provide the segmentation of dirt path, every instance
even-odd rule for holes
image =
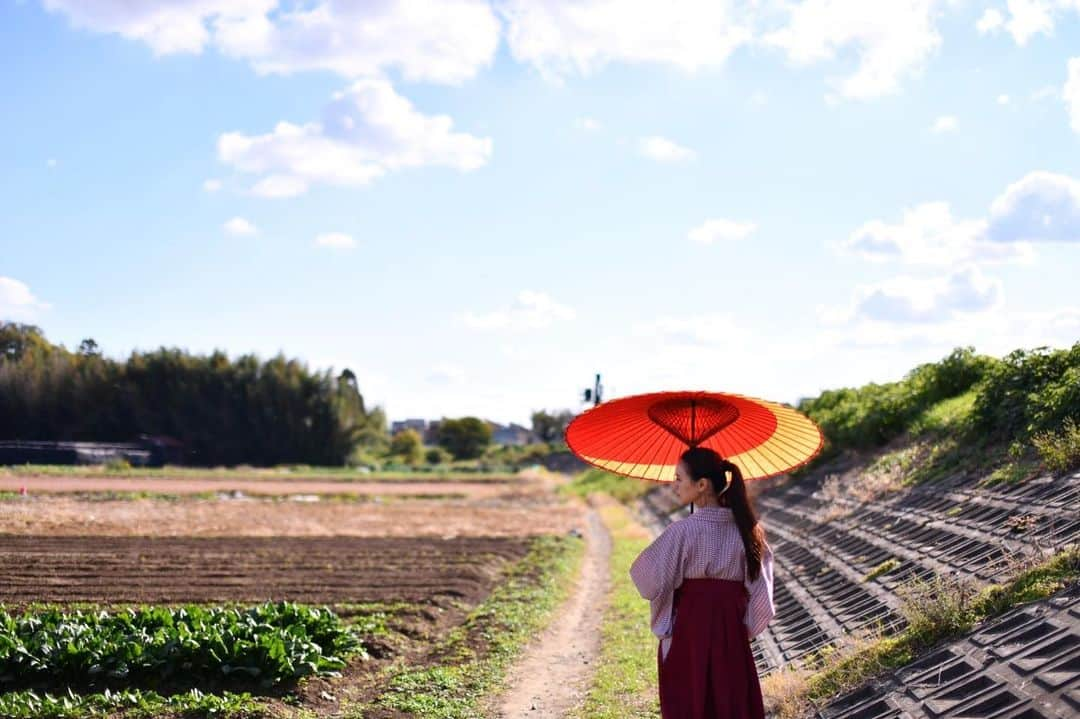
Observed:
[[[551,626],[527,648],[524,655],[510,672],[506,691],[498,701],[498,717],[505,719],[560,719],[583,700],[600,646],[600,629],[609,581],[610,538],[596,510],[588,511],[586,530],[586,550],[581,575],[571,596],[561,608]]]

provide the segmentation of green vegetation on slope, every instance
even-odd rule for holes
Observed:
[[[816,465],[842,451],[878,448],[903,435],[912,439],[901,461],[912,463],[911,471],[905,473],[904,484],[931,481],[954,471],[999,470],[993,481],[1014,481],[1029,475],[1039,458],[1051,471],[1064,471],[1080,465],[1080,433],[1068,430],[1080,419],[1080,342],[1066,350],[1018,350],[1001,359],[976,355],[971,348],[956,349],[940,362],[921,365],[897,382],[825,391],[818,397],[803,400],[798,407],[818,423],[826,436],[826,448]]]

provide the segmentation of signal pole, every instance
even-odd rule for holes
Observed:
[[[596,406],[601,403],[603,387],[601,383],[601,376],[599,373],[595,375],[595,383],[593,389],[586,388],[583,393],[584,402],[592,401],[594,406]]]

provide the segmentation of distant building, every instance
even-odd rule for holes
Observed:
[[[501,445],[513,445],[520,446],[533,443],[535,439],[530,429],[514,423],[506,426],[495,423],[491,423],[493,432],[492,440],[494,444]]]
[[[395,435],[405,430],[410,429],[415,430],[423,438],[428,428],[428,424],[427,420],[423,419],[410,418],[405,420],[391,422],[391,435]]]
[[[487,421],[492,430],[492,443],[498,445],[526,445],[537,441],[530,429],[515,423],[504,425],[495,422]],[[392,436],[407,429],[415,430],[421,437],[424,445],[438,445],[441,420],[428,420],[413,418],[391,422],[390,431]]]

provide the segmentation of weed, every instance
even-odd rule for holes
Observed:
[[[805,699],[807,691],[807,682],[811,671],[802,667],[785,667],[769,674],[760,680],[766,715],[779,719],[795,719],[803,714]]]
[[[957,575],[947,576],[937,575],[929,581],[916,580],[897,591],[901,599],[900,611],[908,622],[908,632],[918,645],[927,646],[944,638],[956,635],[970,628],[976,619],[972,608],[977,589],[973,583]]]
[[[863,579],[864,582],[870,581],[875,579],[894,570],[900,566],[900,561],[894,557],[881,563],[872,569]]]
[[[1051,472],[1062,473],[1080,467],[1080,426],[1071,418],[1067,418],[1062,425],[1061,432],[1046,431],[1033,436],[1032,442],[1043,463]]]

